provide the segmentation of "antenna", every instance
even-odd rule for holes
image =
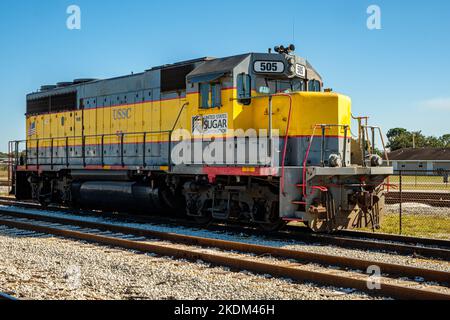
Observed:
[[[292,30],[292,42],[294,45],[295,41],[295,16],[293,17]]]

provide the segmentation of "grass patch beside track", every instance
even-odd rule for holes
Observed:
[[[407,214],[402,216],[402,235],[420,237],[443,239],[450,239],[450,217],[446,216],[410,214]],[[383,216],[381,229],[376,232],[392,234],[399,234],[399,214],[387,214]],[[362,229],[365,231],[372,231],[368,229]]]
[[[8,171],[6,166],[0,165],[0,179],[2,180],[6,180],[8,176]]]
[[[444,178],[440,176],[402,176],[402,189],[405,191],[409,191],[422,190],[426,191],[430,190],[437,191],[450,191],[450,183],[444,182]],[[395,175],[389,178],[389,184],[394,185],[389,189],[392,191],[398,191],[398,186],[400,181],[399,176]]]
[[[8,178],[8,174],[7,167],[5,166],[0,166],[0,182],[6,182]],[[9,188],[4,186],[0,186],[0,196],[5,196],[9,194]]]

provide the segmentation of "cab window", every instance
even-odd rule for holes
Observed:
[[[292,83],[292,89],[294,92],[305,91],[306,91],[306,87],[305,82],[304,80],[294,80]]]
[[[239,102],[244,104],[245,105],[249,105],[251,102],[251,79],[250,75],[244,73],[240,73],[237,78],[238,94],[238,100]]]
[[[221,95],[221,90],[222,88],[220,83],[213,83],[211,87],[211,95],[212,107],[220,107],[222,106]]]
[[[321,86],[320,81],[316,80],[310,80],[308,83],[308,91],[313,92],[320,92],[321,90]]]
[[[293,92],[306,91],[306,88],[304,80],[299,79],[287,80],[275,80],[265,79],[265,82],[266,86],[270,89],[270,93],[275,94],[275,93],[286,92]]]
[[[200,108],[206,109],[211,108],[220,107],[222,106],[221,95],[221,84],[219,83],[201,83],[199,88],[200,94]]]

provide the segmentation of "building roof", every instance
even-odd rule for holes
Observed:
[[[407,148],[405,149],[400,149],[392,152],[388,155],[390,160],[399,161],[450,161],[450,149],[436,148]]]

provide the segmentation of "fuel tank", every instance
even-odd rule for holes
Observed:
[[[149,214],[152,213],[160,213],[164,207],[164,201],[162,200],[161,193],[159,188],[153,188],[150,186],[142,183],[130,181],[87,181],[85,182],[74,182],[72,185],[72,199],[75,204],[80,207],[85,208],[114,211],[130,211]]]

